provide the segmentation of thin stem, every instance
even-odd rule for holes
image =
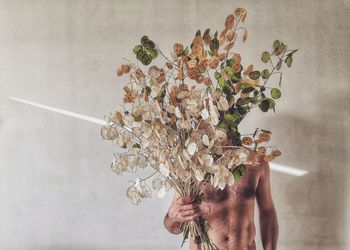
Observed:
[[[174,63],[167,57],[166,57],[160,49],[158,45],[156,45],[156,47],[159,52],[166,60],[177,68],[179,69],[179,67]]]

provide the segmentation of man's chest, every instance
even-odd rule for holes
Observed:
[[[259,169],[256,167],[248,166],[247,169],[246,175],[240,178],[240,180],[235,182],[232,187],[226,186],[225,190],[216,189],[211,185],[210,181],[206,181],[202,183],[202,188],[203,196],[202,201],[206,203],[219,204],[230,203],[234,202],[235,203],[244,202],[255,197],[256,190],[258,185],[259,177]]]

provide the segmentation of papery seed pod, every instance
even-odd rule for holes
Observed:
[[[235,63],[241,63],[241,55],[239,53],[235,53],[232,57],[232,59],[233,59]]]
[[[268,133],[263,133],[265,132],[261,133],[258,135],[258,137],[261,141],[266,142],[270,140],[270,134]]]
[[[211,51],[217,51],[219,48],[219,42],[217,38],[215,37],[214,37],[211,42],[210,45],[210,47],[209,45]]]
[[[136,76],[136,77],[140,82],[143,77],[144,80],[145,75],[141,69],[139,68],[137,68],[135,72]]]
[[[227,111],[229,109],[229,105],[227,100],[226,97],[222,96],[219,99],[217,104],[218,110],[223,111]]]
[[[177,94],[177,98],[180,99],[182,99],[189,96],[190,92],[186,90],[187,91],[181,91]]]
[[[236,63],[232,65],[232,70],[237,73],[238,72],[240,72],[242,67],[240,63]]]
[[[251,65],[253,64],[249,65],[245,71],[244,70],[243,75],[246,75],[244,76],[251,74],[249,73],[253,71],[253,65]]]
[[[169,62],[166,62],[166,65],[168,69],[173,69],[173,65]]]
[[[208,29],[206,29],[203,35],[203,40],[205,44],[209,45],[211,41],[210,31],[209,27]]]
[[[225,38],[228,39],[226,40],[230,42],[234,39],[235,35],[235,32],[234,32],[231,30],[227,32],[225,36]]]
[[[228,15],[225,21],[225,29],[232,29],[234,26],[234,22],[235,18],[234,17],[231,13],[230,15]]]
[[[277,157],[281,155],[281,152],[280,151],[276,149],[277,150],[273,150],[271,153],[271,155],[274,155],[272,156]]]
[[[253,160],[252,163],[252,165],[257,167],[258,166],[260,165],[260,159],[258,155],[256,155]]]
[[[258,79],[260,76],[260,71],[253,71],[249,73],[249,78],[253,80]]]
[[[211,69],[215,69],[217,68],[219,64],[219,60],[215,57],[212,57],[209,61],[209,66]]]
[[[265,155],[263,159],[266,161],[272,161],[274,158],[274,156],[270,154],[269,155]]]
[[[116,71],[118,76],[122,76],[123,74],[123,69],[120,67],[118,67]]]
[[[124,121],[123,120],[122,114],[118,111],[115,111],[114,116],[114,117],[121,127],[124,127],[125,125]]]
[[[233,41],[229,43],[223,48],[228,51],[229,50],[233,48],[234,46],[234,42]]]
[[[242,144],[249,146],[250,145],[253,143],[253,139],[250,137],[243,137],[242,142]]]
[[[193,68],[197,66],[197,60],[193,59],[192,58],[189,62],[188,60],[188,66],[191,68]]]
[[[203,83],[204,85],[209,87],[210,86],[212,85],[212,81],[209,77],[205,77],[203,81]]]
[[[160,69],[161,68],[157,68],[159,67],[153,65],[153,66],[150,67],[148,71],[148,75],[153,78],[155,78],[159,77],[161,72]]]
[[[262,156],[266,154],[266,148],[262,146],[261,146],[259,147],[258,148],[258,154]]]
[[[226,57],[226,53],[222,53],[218,55],[217,58],[219,61],[223,61]]]
[[[205,78],[202,74],[198,74],[195,79],[197,83],[204,83],[202,82],[206,79]]]
[[[202,141],[203,145],[208,146],[209,146],[209,142],[210,143],[208,135],[204,134],[202,138]]]
[[[132,200],[136,197],[134,196],[138,196],[137,192],[137,188],[134,186],[130,186],[127,190],[127,197]]]
[[[141,198],[151,198],[151,191],[149,187],[147,186],[142,186],[141,188],[142,190],[140,194]]]
[[[247,11],[245,9],[241,8],[236,8],[234,12],[234,14],[238,20],[242,21],[243,23],[246,17],[247,13]]]
[[[125,75],[126,74],[129,73],[131,68],[130,64],[123,64],[122,66],[121,64],[121,69]]]
[[[182,44],[176,43],[173,45],[173,53],[177,56],[181,56],[183,54],[183,50],[184,48]]]
[[[117,139],[119,135],[118,131],[115,127],[107,126],[109,127],[103,126],[101,129],[101,135],[104,139],[109,140],[115,140]]]

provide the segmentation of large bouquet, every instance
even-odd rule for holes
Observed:
[[[133,50],[138,61],[150,68],[142,67],[129,61],[117,68],[117,76],[127,76],[128,82],[124,87],[124,102],[117,106],[116,110],[105,116],[106,125],[101,128],[101,137],[121,146],[123,152],[114,154],[111,166],[114,172],[121,176],[125,172],[135,172],[139,168],[151,168],[155,171],[149,176],[142,179],[138,178],[127,190],[127,196],[134,205],[140,204],[141,198],[151,197],[151,187],[146,183],[152,179],[152,187],[162,196],[173,187],[180,195],[192,195],[201,200],[202,192],[199,183],[208,179],[215,188],[224,189],[226,185],[232,185],[245,175],[248,155],[252,149],[267,161],[271,161],[282,153],[276,147],[267,145],[271,132],[259,128],[253,133],[242,136],[238,130],[238,125],[251,109],[258,107],[262,112],[275,111],[275,100],[281,97],[280,89],[282,76],[281,69],[283,62],[290,68],[292,61],[292,56],[298,50],[289,50],[283,42],[275,40],[272,45],[272,52],[264,51],[261,55],[261,61],[271,66],[260,71],[255,69],[253,65],[242,66],[240,54],[231,51],[240,33],[243,33],[243,43],[247,38],[247,30],[242,26],[247,14],[246,9],[238,8],[233,13],[227,16],[224,29],[218,37],[218,31],[211,35],[210,29],[206,29],[203,34],[198,29],[190,46],[185,48],[183,44],[174,43],[170,60],[152,40],[145,36],[141,37],[141,44],[135,46]],[[217,249],[208,236],[207,231],[209,226],[204,218],[200,217],[194,221],[182,224],[185,242],[190,233],[200,249]],[[279,76],[279,87],[266,87],[267,82],[275,75]],[[149,64],[160,55],[165,59],[164,65],[158,66]],[[259,166],[259,156],[250,163],[254,166]]]

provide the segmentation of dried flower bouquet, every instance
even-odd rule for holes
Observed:
[[[271,132],[258,128],[254,133],[242,136],[238,130],[238,125],[252,108],[259,107],[263,113],[271,109],[275,112],[275,100],[281,97],[281,90],[277,87],[267,87],[266,84],[274,74],[279,76],[279,88],[281,84],[282,74],[281,69],[283,62],[290,68],[292,61],[292,56],[298,50],[287,50],[287,46],[279,40],[273,41],[272,52],[264,51],[261,55],[261,62],[271,65],[271,69],[255,70],[253,64],[243,68],[240,54],[231,51],[241,31],[244,43],[247,38],[247,30],[242,26],[247,14],[246,9],[238,8],[233,13],[227,16],[224,29],[218,37],[218,31],[211,35],[209,28],[202,34],[198,29],[190,46],[185,48],[181,43],[174,43],[170,60],[148,36],[142,36],[140,43],[134,47],[133,51],[138,61],[147,66],[160,55],[166,60],[162,68],[152,64],[148,69],[143,69],[136,64],[129,61],[117,68],[117,76],[128,76],[129,81],[124,87],[124,97],[123,104],[117,106],[116,110],[105,116],[106,125],[101,128],[101,137],[117,144],[123,149],[122,153],[115,154],[111,166],[114,172],[121,176],[125,172],[135,172],[139,168],[151,168],[155,171],[149,176],[142,179],[138,178],[127,190],[127,196],[133,204],[138,205],[142,198],[151,197],[151,189],[146,182],[152,179],[152,187],[157,191],[160,198],[168,191],[173,188],[181,195],[194,195],[197,199],[201,199],[202,191],[199,184],[204,180],[209,180],[216,189],[224,189],[227,185],[231,186],[245,175],[249,152],[253,150],[267,161],[271,161],[282,153],[274,146],[268,146]],[[200,249],[218,249],[210,239],[207,232],[210,226],[204,218],[200,217],[194,221],[182,224],[184,237],[183,242],[191,235]],[[259,156],[250,163],[254,166],[259,166]],[[270,97],[265,96],[270,89]]]

